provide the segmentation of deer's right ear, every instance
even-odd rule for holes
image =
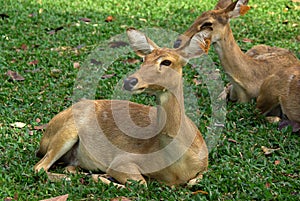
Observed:
[[[230,5],[232,2],[232,0],[219,0],[217,4],[214,9],[216,10],[223,9]]]
[[[248,2],[248,0],[236,0],[238,1],[234,2],[225,8],[225,12],[228,13],[229,17],[231,18],[240,17],[238,16],[243,15],[247,13],[250,8],[251,7],[247,6]]]
[[[203,30],[194,35],[191,40],[182,47],[181,47],[176,51],[179,51],[179,54],[188,60],[192,58],[195,58],[200,56],[204,53],[207,53],[210,47],[211,42],[211,38],[210,31],[208,30]]]
[[[127,34],[129,41],[130,44],[132,48],[138,56],[143,57],[144,57],[150,53],[155,49],[159,47],[143,33],[133,28],[129,28],[128,30],[127,28]]]

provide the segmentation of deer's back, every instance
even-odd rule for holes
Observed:
[[[249,56],[261,63],[262,63],[268,67],[267,69],[270,71],[276,72],[279,68],[284,68],[293,66],[296,64],[300,64],[300,62],[294,54],[289,50],[282,48],[276,47],[272,47],[265,45],[257,45],[252,48],[248,51],[245,53]]]
[[[289,119],[293,121],[300,122],[300,64],[299,66],[295,66],[288,69],[286,71],[278,72],[285,79],[281,80],[287,83],[284,85],[284,92],[279,97],[282,109],[284,114],[286,114]]]

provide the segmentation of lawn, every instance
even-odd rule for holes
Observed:
[[[101,0],[2,0],[0,11],[0,154],[1,169],[0,174],[0,200],[39,200],[67,194],[70,200],[109,200],[117,197],[132,200],[297,200],[300,196],[300,175],[299,134],[291,133],[290,127],[279,131],[276,124],[268,123],[255,109],[255,101],[245,104],[227,103],[222,111],[224,128],[217,131],[209,153],[209,169],[202,180],[192,188],[182,187],[171,188],[156,182],[150,182],[147,188],[134,183],[121,190],[113,186],[93,182],[89,176],[73,175],[70,181],[53,182],[48,180],[45,173],[34,174],[32,166],[40,160],[35,156],[42,134],[43,126],[56,114],[65,109],[80,98],[107,99],[124,97],[140,103],[153,104],[153,98],[144,95],[129,96],[119,90],[122,78],[139,67],[138,59],[133,53],[123,49],[122,44],[115,42],[111,43],[110,38],[124,39],[126,28],[131,27],[147,31],[158,44],[170,46],[176,37],[176,33],[183,33],[201,13],[214,7],[216,0],[195,1],[191,0],[180,1],[172,0],[151,1]],[[247,50],[257,44],[265,44],[289,49],[300,58],[300,3],[296,0],[276,0],[268,1],[250,0],[249,4],[252,9],[244,16],[230,21],[234,35],[242,50]],[[192,98],[187,98],[187,111],[207,140],[210,136],[210,126],[214,119],[213,101],[210,97],[213,92],[207,83],[207,72],[192,64],[184,68],[186,91]],[[206,58],[212,68],[220,69],[221,82],[224,86],[228,80],[221,67],[217,57],[212,48]],[[261,146],[276,149],[271,154],[265,155]],[[107,52],[105,48],[112,45],[118,46]],[[61,166],[50,171],[63,172]]]

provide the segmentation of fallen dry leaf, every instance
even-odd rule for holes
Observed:
[[[38,64],[38,60],[34,60],[27,63],[30,65],[37,65]]]
[[[139,59],[132,58],[130,58],[122,61],[125,63],[134,64],[141,62],[140,61]]]
[[[115,19],[111,16],[108,16],[105,20],[105,22],[111,22]]]
[[[26,126],[26,123],[20,122],[14,122],[16,123],[11,123],[10,126],[17,128],[22,128]]]
[[[243,40],[241,41],[248,43],[252,43],[254,41],[252,40],[247,38],[243,38]]]
[[[20,75],[16,72],[9,70],[8,70],[6,74],[9,78],[15,81],[22,81],[26,79]]]
[[[41,119],[40,118],[36,118],[35,122],[36,121],[38,123],[42,122],[41,121]]]
[[[147,22],[147,20],[143,18],[139,18],[140,21]]]
[[[192,195],[195,195],[200,193],[201,194],[207,195],[209,193],[207,192],[202,190],[199,190],[192,192]]]
[[[91,22],[91,19],[87,18],[80,18],[79,20],[83,21],[84,22]]]
[[[233,139],[229,138],[228,139],[229,142],[237,143],[237,141]]]
[[[66,201],[68,197],[68,194],[67,194],[60,196],[47,199],[41,200],[39,201]]]
[[[109,47],[114,48],[122,47],[130,45],[126,42],[122,41],[114,41],[109,43]]]
[[[269,155],[273,153],[275,151],[279,150],[280,148],[273,149],[265,147],[266,146],[261,146],[261,148],[265,155]]]
[[[131,199],[123,196],[120,197],[112,198],[111,197],[110,201],[131,201]]]
[[[274,164],[277,165],[281,164],[280,163],[280,160],[275,160]]]
[[[65,28],[62,26],[52,29],[51,28],[49,32],[48,30],[48,34],[52,35]]]
[[[266,183],[265,186],[266,188],[270,188],[270,183]]]
[[[60,75],[62,71],[59,69],[53,68],[55,69],[51,69],[51,73],[50,73],[52,77],[56,77],[56,78],[60,76],[58,75]]]
[[[75,62],[74,61],[73,66],[75,69],[79,69],[80,67],[80,63],[79,62]]]
[[[21,47],[22,50],[26,51],[27,49],[27,45],[26,44],[22,44]]]
[[[34,129],[37,130],[42,130],[46,128],[47,126],[47,124],[43,124],[43,125],[34,126]]]
[[[196,86],[200,85],[202,82],[203,81],[196,79],[198,78],[194,78],[193,81]]]
[[[115,73],[111,74],[108,74],[101,76],[101,79],[105,79],[110,78],[116,75]]]

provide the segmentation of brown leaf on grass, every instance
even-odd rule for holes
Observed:
[[[200,85],[201,83],[202,85],[202,81],[197,79],[198,78],[194,78],[193,81],[196,86]]]
[[[229,138],[228,139],[229,142],[237,143],[237,141],[233,139]]]
[[[114,41],[109,43],[109,47],[114,48],[122,47],[130,45],[126,42],[122,41]]]
[[[26,79],[20,75],[16,72],[9,70],[8,70],[6,74],[9,78],[15,81],[22,81]]]
[[[34,129],[37,130],[42,130],[46,128],[47,126],[47,124],[41,124],[43,125],[34,126]]]
[[[115,19],[111,16],[108,16],[105,20],[105,22],[111,22]]]
[[[11,123],[10,126],[17,128],[22,128],[26,126],[26,123],[20,122],[13,122],[15,123]]]
[[[22,50],[26,51],[27,49],[27,45],[26,44],[22,44],[21,47]]]
[[[28,62],[28,65],[37,65],[39,61],[38,60],[35,60]]]
[[[131,201],[131,199],[123,196],[120,197],[112,198],[111,197],[110,201]]]
[[[36,118],[35,122],[36,121],[38,123],[42,122],[41,121],[41,119],[40,118]]]
[[[277,165],[281,164],[280,163],[280,160],[275,160],[274,164]]]
[[[14,63],[16,63],[18,61],[14,58],[9,62]]]
[[[47,199],[41,200],[39,201],[66,201],[68,197],[68,194],[67,194],[60,196]]]
[[[80,67],[80,63],[79,62],[75,62],[74,61],[73,66],[75,69],[79,69]]]
[[[62,71],[59,69],[54,68],[53,70],[52,68],[50,73],[52,77],[56,77],[56,78],[60,76],[58,75],[60,75]]]
[[[202,190],[198,190],[193,192],[192,191],[192,195],[201,194],[208,195],[208,192]]]
[[[91,19],[83,17],[84,18],[80,18],[79,20],[85,22],[91,22]]]
[[[267,182],[265,185],[266,188],[270,188],[270,183]]]
[[[274,149],[268,148],[264,146],[261,146],[261,148],[265,155],[270,155],[271,154],[275,151],[279,150],[281,148]]]
[[[124,63],[135,64],[140,62],[140,60],[138,60],[140,59],[131,58],[123,60]]]
[[[101,79],[107,79],[112,77],[116,75],[115,73],[111,74],[108,74],[101,76]]]
[[[248,38],[243,38],[243,40],[241,41],[248,43],[252,43],[254,41]]]
[[[65,28],[62,26],[52,29],[51,28],[49,32],[48,30],[48,34],[52,35]]]

